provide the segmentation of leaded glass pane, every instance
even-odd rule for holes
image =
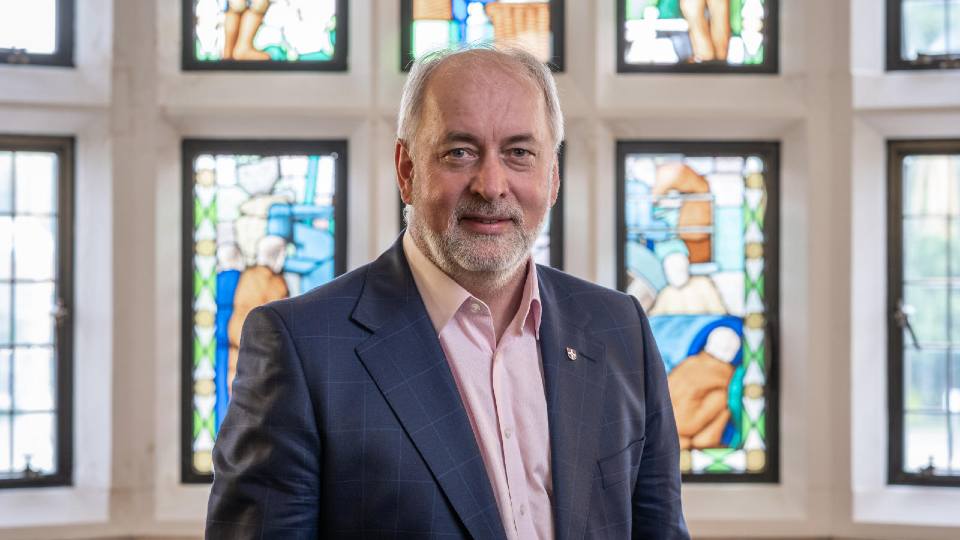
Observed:
[[[630,66],[721,66],[738,67],[763,65],[771,61],[770,28],[777,23],[769,17],[772,0],[620,0],[623,17],[622,42],[623,55],[622,62],[630,72]]]
[[[201,67],[205,64],[241,63],[250,66],[305,64],[329,64],[346,56],[337,48],[345,45],[338,42],[338,33],[345,35],[345,29],[338,28],[338,9],[345,9],[346,2],[335,0],[185,0],[186,9],[192,9],[193,37],[192,63],[186,67]]]
[[[411,15],[411,23],[403,30],[407,40],[405,48],[414,59],[434,50],[466,46],[480,42],[491,42],[498,45],[518,46],[529,51],[542,61],[559,64],[557,38],[560,30],[553,28],[553,21],[561,22],[563,17],[555,17],[552,11],[560,9],[560,2],[524,0],[404,0],[405,8]],[[405,58],[402,63],[406,65],[411,58]]]
[[[744,475],[770,473],[769,403],[767,398],[769,359],[767,328],[768,307],[776,296],[767,283],[770,248],[765,223],[770,205],[769,185],[775,176],[764,153],[739,152],[687,151],[679,144],[675,151],[644,152],[641,143],[624,153],[623,206],[624,243],[622,250],[621,286],[638,300],[646,311],[665,365],[680,437],[682,471],[690,478],[705,474]]]
[[[19,49],[31,54],[51,54],[55,52],[57,47],[57,0],[0,0],[0,13],[4,14],[0,19],[0,49]]]
[[[12,395],[12,351],[7,348],[0,348],[0,415],[11,412],[13,404]],[[5,439],[0,438],[0,448],[4,445]],[[1,465],[3,460],[0,460]]]
[[[0,281],[0,347],[4,347],[9,346],[12,342],[13,330],[13,321],[12,304],[11,300],[12,296],[12,285],[8,282],[4,282]]]
[[[56,199],[57,155],[49,152],[16,152],[15,157],[15,210],[17,214],[33,214],[50,215],[56,213]]]
[[[13,338],[15,343],[19,345],[27,344],[48,345],[53,344],[53,317],[55,284],[51,282],[32,283],[28,282],[19,282],[14,284],[13,292],[14,298],[14,327]]]
[[[54,472],[55,468],[55,459],[56,437],[55,415],[51,413],[33,413],[21,414],[13,413],[13,450],[12,461],[14,471],[23,472],[28,476],[32,473],[47,474]]]
[[[14,372],[16,376],[14,380],[14,408],[19,412],[42,411],[52,411],[55,406],[55,370],[53,349],[49,347],[16,348],[14,355]]]
[[[949,375],[948,371],[949,367],[947,351],[942,349],[920,350],[910,348],[904,352],[906,360],[904,378],[904,407],[906,411],[927,412],[945,412],[947,404]]]
[[[9,152],[0,151],[0,214],[5,214],[12,211],[13,201],[13,154]]]
[[[901,59],[909,61],[923,63],[951,57],[960,57],[960,0],[901,0]]]
[[[11,278],[13,274],[13,261],[12,257],[13,249],[13,218],[0,214],[0,283]]]
[[[960,414],[960,372],[956,363],[960,348],[960,278],[960,228],[956,227],[960,219],[960,155],[928,153],[902,154],[901,173],[902,205],[900,209],[902,281],[900,285],[899,323],[902,328],[902,374],[903,380],[902,419],[903,431],[901,471],[922,478],[959,474],[960,470],[951,467],[960,450],[952,441],[952,427]],[[925,8],[918,4],[911,8],[918,12]]]
[[[338,161],[345,158],[339,151],[296,152],[274,152],[255,143],[244,145],[244,151],[199,151],[188,157],[193,175],[187,182],[192,194],[192,223],[188,223],[193,241],[188,252],[192,260],[190,269],[192,342],[187,358],[192,358],[192,418],[183,420],[192,425],[191,458],[189,468],[195,476],[212,473],[211,453],[216,434],[225,414],[236,368],[242,324],[249,312],[259,305],[305,292],[331,280],[337,271],[336,261],[345,254],[336,253],[338,230],[346,224],[337,222]]]
[[[41,280],[53,280],[55,276],[56,250],[56,232],[57,222],[56,218],[24,216],[19,216],[14,219],[14,276],[18,279]]]
[[[11,473],[13,469],[11,436],[12,430],[12,416],[4,413],[0,410],[0,478]]]

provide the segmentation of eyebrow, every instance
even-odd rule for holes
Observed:
[[[440,142],[446,143],[455,142],[464,142],[480,146],[480,142],[478,138],[471,134],[466,132],[455,131],[447,132]],[[521,143],[529,143],[538,141],[532,133],[523,133],[508,137],[503,143],[506,145]]]

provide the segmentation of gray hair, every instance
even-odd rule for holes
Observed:
[[[530,53],[520,48],[504,47],[495,48],[489,43],[481,43],[458,49],[443,49],[426,54],[414,62],[403,88],[398,116],[397,136],[410,150],[420,123],[423,104],[429,79],[436,69],[452,58],[463,57],[486,57],[504,66],[510,64],[519,65],[543,93],[548,125],[552,139],[554,151],[558,151],[564,136],[564,121],[555,81],[549,67]]]

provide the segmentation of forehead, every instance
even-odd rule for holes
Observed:
[[[424,128],[471,131],[484,130],[533,132],[538,134],[547,129],[546,109],[542,92],[533,80],[523,72],[523,66],[505,65],[485,59],[461,59],[457,58],[439,67],[428,82],[423,109]],[[500,133],[507,136],[515,133]]]

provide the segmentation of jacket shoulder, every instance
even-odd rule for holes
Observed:
[[[626,316],[636,317],[638,309],[642,310],[631,295],[613,289],[599,285],[550,267],[538,265],[540,279],[545,285],[554,289],[556,299],[564,311],[571,309],[586,309],[595,315],[602,314],[614,318]]]
[[[274,310],[294,337],[303,333],[305,327],[314,330],[331,324],[342,325],[348,321],[361,295],[368,269],[368,264],[342,275],[327,283],[299,295],[267,303],[264,308]]]

